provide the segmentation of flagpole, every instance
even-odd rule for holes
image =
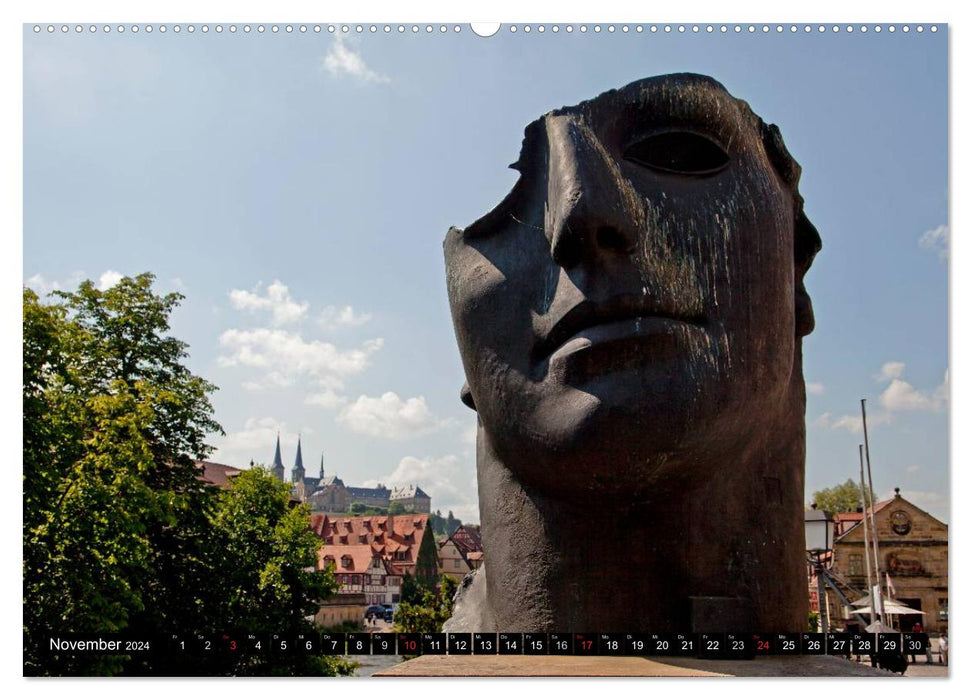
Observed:
[[[866,510],[866,504],[863,455],[863,445],[859,445],[860,465],[860,474],[861,496],[863,507],[862,517],[864,534],[864,545],[865,553],[864,558],[866,566],[867,586],[868,594],[870,598],[870,621],[872,626],[874,620],[876,603],[872,585],[871,566],[869,546],[869,537]]]
[[[861,402],[862,421],[866,459],[866,467],[869,485],[869,492],[864,493],[864,504],[869,496],[871,501],[870,512],[870,528],[873,539],[874,572],[877,588],[883,589],[880,575],[878,540],[875,522],[874,505],[872,499],[874,492],[869,452],[865,404],[867,399],[863,398]],[[879,594],[878,613],[881,622],[884,616],[883,595]],[[863,515],[866,517],[866,507]]]

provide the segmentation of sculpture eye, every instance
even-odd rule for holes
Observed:
[[[666,131],[656,133],[634,143],[625,150],[623,156],[628,161],[660,171],[696,176],[713,174],[724,168],[729,163],[729,156],[721,147],[709,138],[690,131]]]

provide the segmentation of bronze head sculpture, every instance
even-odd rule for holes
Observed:
[[[677,74],[644,79],[577,105],[551,112],[526,127],[515,187],[497,207],[465,229],[450,229],[444,244],[450,305],[467,381],[462,400],[478,412],[477,463],[485,568],[461,597],[447,630],[560,631],[799,631],[806,621],[803,516],[805,404],[801,341],[814,327],[813,311],[802,280],[821,244],[798,195],[799,168],[778,133],[709,76]]]

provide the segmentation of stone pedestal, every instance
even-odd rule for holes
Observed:
[[[821,656],[765,657],[746,661],[681,658],[544,656],[462,656],[426,655],[402,663],[374,675],[385,677],[692,677],[812,677],[893,676],[888,672],[835,657]]]

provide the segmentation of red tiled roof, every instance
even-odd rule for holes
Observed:
[[[392,516],[392,532],[387,532],[389,516],[330,517],[326,514],[311,515],[310,527],[324,542],[319,555],[322,563],[324,556],[335,556],[340,552],[354,548],[366,549],[370,556],[379,556],[390,562],[398,574],[411,573],[416,565],[421,538],[428,527],[428,515],[402,515]],[[400,559],[392,559],[395,554],[404,557]]]
[[[196,461],[196,465],[200,472],[199,479],[205,481],[221,488],[228,488],[232,478],[240,474],[242,470],[231,466],[207,461]]]
[[[477,531],[464,525],[462,525],[452,534],[450,538],[463,553],[468,553],[482,551],[481,537]]]
[[[327,560],[333,557],[336,573],[361,573],[370,568],[372,560],[375,555],[370,546],[366,545],[352,545],[328,547],[322,547],[319,553],[319,564],[322,569]]]

